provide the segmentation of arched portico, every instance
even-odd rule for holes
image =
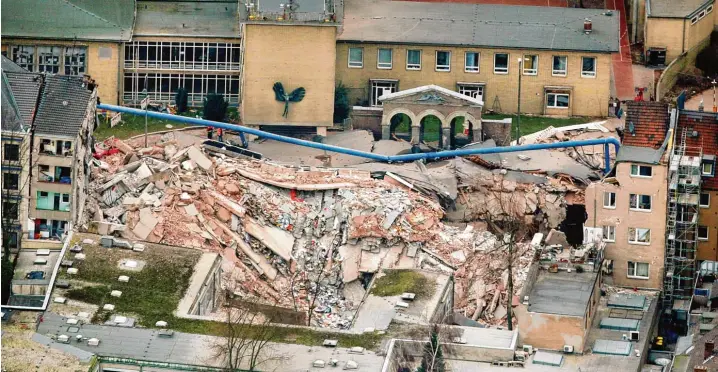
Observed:
[[[398,114],[406,114],[411,120],[411,143],[416,144],[421,143],[422,119],[431,116],[438,118],[441,123],[441,148],[449,148],[451,134],[451,121],[458,117],[463,117],[473,125],[473,136],[475,140],[481,138],[481,113],[484,103],[479,99],[464,95],[436,85],[429,85],[384,95],[382,101],[384,112],[382,116],[382,139],[391,139],[391,118]]]

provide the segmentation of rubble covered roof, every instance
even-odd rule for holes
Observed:
[[[45,77],[45,83],[34,123],[36,133],[75,137],[79,131],[86,117],[87,110],[93,95],[82,78],[69,76],[49,75]]]
[[[686,135],[686,145],[693,147],[701,147],[703,155],[718,155],[718,114],[714,113],[682,110],[679,113],[677,128],[675,132],[679,137],[685,127],[691,132],[696,131],[698,136]],[[718,177],[703,177],[701,187],[712,190],[718,190]]]
[[[667,18],[687,18],[697,11],[702,9],[705,6],[714,2],[714,0],[648,0],[646,3],[646,10],[648,17]]]
[[[98,1],[94,0],[13,0],[2,2],[2,13],[1,32],[3,37],[18,37],[48,39],[91,40],[103,40],[126,41],[131,40],[135,9],[135,0]]]
[[[345,2],[344,30],[337,40],[348,42],[392,43],[434,45],[456,45],[532,49],[586,51],[606,53],[618,51],[619,16],[616,11],[610,16],[604,15],[604,10],[548,7],[514,6],[454,3],[434,3],[403,1],[371,0],[349,0]],[[582,32],[585,18],[592,19],[593,30],[589,35]]]
[[[668,129],[669,119],[668,108],[667,104],[660,102],[641,102],[627,101],[626,125],[626,129],[622,143],[624,145],[637,146],[658,149],[664,141]]]
[[[651,164],[659,164],[665,150],[633,146],[622,146],[617,155],[616,162],[633,162]]]
[[[19,110],[19,113],[23,120],[25,126],[30,127],[32,124],[38,98],[43,81],[43,76],[39,73],[3,71],[3,75],[7,77],[8,84],[15,102]]]
[[[239,16],[237,2],[192,2],[170,1],[144,1],[137,4],[137,12],[136,25],[134,31],[136,36],[200,36],[215,37],[240,38]]]
[[[586,272],[582,273],[574,272],[569,273],[561,271],[557,273],[542,272],[539,276],[532,288],[529,298],[529,304],[528,311],[532,312],[572,316],[583,316],[586,311],[588,302],[589,302],[597,276],[597,272]]]

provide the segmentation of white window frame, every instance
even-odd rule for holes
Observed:
[[[180,70],[237,71],[241,69],[242,52],[240,43],[202,42],[134,41],[125,44],[124,65],[125,69],[146,69],[175,71]]]
[[[466,51],[465,54],[465,72],[470,73],[479,73],[480,71],[480,61],[481,57],[479,52],[471,51]],[[478,65],[474,66],[469,66],[468,63],[468,58],[469,54],[475,54],[477,57],[476,61]]]
[[[527,55],[523,55],[524,61],[523,59],[522,66],[522,73],[527,76],[534,76],[538,75],[539,63],[539,55],[531,54],[525,54]],[[529,69],[526,68],[526,58],[528,57],[535,57],[535,68]]]
[[[697,229],[697,239],[703,241],[709,240],[709,230],[708,226],[699,225]],[[705,236],[701,236],[701,232],[700,234],[702,228],[705,229]]]
[[[202,106],[204,98],[211,92],[221,93],[231,106],[239,105],[240,85],[240,75],[220,74],[213,74],[202,71],[182,73],[134,72],[126,71],[124,75],[123,94],[122,99],[127,103],[135,103],[141,101],[145,79],[148,79],[148,95],[153,102],[173,102],[176,92],[174,86],[186,88],[188,93],[188,105],[193,106]],[[169,81],[169,86],[164,82]],[[212,85],[215,89],[211,90]]]
[[[629,208],[631,211],[650,212],[651,212],[652,205],[652,197],[651,195],[641,194],[629,194]],[[645,209],[647,208],[641,208],[641,204],[639,201],[641,197],[646,197],[646,195],[649,199],[649,202],[651,206],[651,208]],[[635,198],[635,207],[633,203],[634,201],[634,196]]]
[[[547,93],[546,100],[546,106],[547,108],[556,109],[568,109],[570,105],[570,94],[568,93]],[[566,96],[569,100],[569,105],[564,107],[565,106],[558,106],[558,96]],[[552,102],[551,98],[553,95],[553,103],[550,102]]]
[[[616,199],[616,193],[614,192],[610,192],[606,191],[604,192],[603,201],[603,208],[608,209],[616,209],[617,200]],[[613,195],[612,196],[613,202],[611,205],[610,200],[611,197],[609,196],[609,199],[607,200],[608,195]],[[608,200],[608,206],[606,202],[607,202]]]
[[[393,50],[390,48],[378,48],[377,51],[377,69],[392,69],[393,65]],[[384,51],[388,51],[389,53],[389,62],[381,62],[380,60],[381,52]]]
[[[451,68],[451,51],[439,50],[438,49],[435,53],[435,71],[440,72],[450,72]],[[439,65],[439,63],[438,59],[439,53],[447,53],[448,59],[447,57],[448,65]]]
[[[493,64],[493,68],[494,74],[500,74],[504,75],[509,73],[510,65],[510,54],[508,53],[494,53]],[[506,67],[501,67],[500,70],[497,70],[496,61],[496,59],[498,55],[506,55]]]
[[[651,243],[651,229],[647,228],[629,227],[628,230],[628,242],[629,244],[640,245],[650,245]],[[648,241],[646,242],[642,242],[637,239],[640,237],[639,230],[642,230],[647,232],[648,236]],[[633,229],[633,234],[631,234],[631,229]]]
[[[702,208],[708,208],[710,207],[711,197],[710,193],[700,193],[699,198],[699,206]],[[701,196],[703,195],[707,195],[708,197],[708,203],[706,204],[701,204]]]
[[[627,261],[628,262],[627,267],[627,278],[642,279],[649,279],[650,275],[650,264],[648,263],[643,262]],[[641,276],[636,274],[638,270],[637,269],[639,264],[642,265],[646,265],[647,269],[646,272],[649,274],[646,276]],[[629,274],[631,273],[631,267],[633,263],[633,275]]]
[[[459,93],[470,97],[475,98],[483,97],[485,90],[485,84],[475,83],[457,83]]]
[[[61,69],[63,56],[63,48],[49,45],[38,45],[36,52],[38,60],[37,63],[39,72],[47,72],[51,74],[59,74]]]
[[[371,106],[376,107],[381,107],[382,105],[378,98],[383,94],[387,94],[387,90],[392,93],[398,91],[398,81],[392,81],[377,79],[370,81],[370,85],[371,93],[370,102]],[[379,88],[382,90],[382,94],[378,94]],[[386,86],[378,86],[378,84],[382,84]]]
[[[420,49],[408,49],[407,52],[406,57],[407,55],[406,64],[406,70],[411,70],[415,71],[417,70],[421,70],[422,64],[422,50]],[[413,64],[409,62],[409,53],[411,52],[418,52],[419,59],[419,63],[417,64]]]
[[[348,68],[363,68],[364,52],[364,48],[354,47],[350,47],[348,50]],[[352,50],[359,50],[361,53],[361,60],[357,62],[358,61],[352,61],[351,56],[352,58],[352,53],[351,55]]]
[[[705,11],[706,13],[706,15],[711,13],[714,7],[714,5],[711,5],[707,7]]]
[[[86,74],[87,69],[88,55],[88,47],[65,47],[63,55],[64,55],[64,75],[82,75]]]
[[[552,66],[551,64],[552,72],[552,76],[562,77],[566,77],[567,76],[568,64],[568,57],[566,56],[561,56],[555,55],[553,56],[552,57]],[[563,70],[555,70],[554,67],[554,60],[557,58],[563,58],[565,62],[565,69]]]
[[[597,58],[595,57],[588,57],[582,56],[581,59],[581,77],[588,78],[596,78],[597,72]],[[585,71],[584,68],[584,59],[593,59],[594,63],[593,64],[593,71]]]
[[[603,241],[606,242],[615,242],[615,235],[616,227],[614,226],[602,226],[603,234]]]
[[[693,25],[697,23],[699,19],[699,18],[697,15],[695,16],[691,19],[691,25]]]
[[[700,12],[699,11],[698,18],[699,20],[704,18],[706,15],[706,11],[704,10]]]
[[[715,164],[712,162],[703,162],[701,166],[702,174],[704,176],[714,176],[715,168]],[[706,166],[710,166],[710,172],[706,172],[705,169]]]
[[[631,177],[642,178],[653,178],[652,167],[650,166],[636,164],[631,164],[630,169],[630,175]],[[646,168],[650,169],[650,171],[651,175],[649,176],[641,175],[641,170],[642,168]],[[634,170],[635,168],[635,172],[634,174]]]

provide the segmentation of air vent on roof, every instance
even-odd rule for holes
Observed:
[[[63,106],[67,106],[68,105],[68,101],[63,101],[62,104]]]

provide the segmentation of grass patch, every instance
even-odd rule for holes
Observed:
[[[95,137],[99,142],[112,136],[122,139],[126,139],[137,135],[144,134],[145,117],[141,115],[125,114],[122,114],[122,122],[111,129],[109,120],[101,116],[100,124],[94,132]],[[148,133],[167,130],[166,124],[171,124],[173,129],[192,126],[175,121],[156,119],[148,117],[147,121],[148,129]],[[194,117],[198,115],[201,119],[202,115],[200,110],[191,110],[179,115],[189,117]],[[236,122],[238,116],[236,108],[229,108],[228,113],[229,119]]]
[[[387,296],[395,296],[407,292],[414,293],[418,296],[425,294],[429,289],[429,280],[424,276],[417,272],[410,270],[386,270],[384,273],[385,275],[377,279],[374,284],[371,294],[382,297]]]
[[[178,318],[173,313],[189,284],[193,269],[201,255],[201,251],[146,243],[146,250],[140,253],[116,248],[108,249],[95,245],[82,245],[87,258],[82,261],[75,261],[74,267],[78,268],[78,274],[70,276],[63,269],[60,274],[61,278],[84,282],[84,286],[68,290],[65,297],[71,299],[102,306],[107,303],[115,304],[115,310],[111,312],[99,310],[93,318],[93,323],[102,323],[115,314],[135,316],[139,324],[148,328],[154,328],[155,323],[160,320],[167,321],[171,329],[179,332],[221,336],[224,329],[223,322]],[[384,336],[373,333],[369,334],[343,334],[317,331],[309,329],[277,326],[276,331],[278,339],[287,342],[312,346],[321,345],[326,338],[337,339],[342,347],[360,346],[370,349],[377,347]],[[137,272],[118,269],[118,262],[124,258],[145,261],[146,265],[141,271]],[[98,241],[100,236],[85,234],[75,234],[72,244],[88,238]],[[126,275],[130,277],[129,283],[122,283],[117,280],[120,275]],[[112,290],[122,290],[122,296],[118,298],[109,296]],[[72,254],[68,253],[66,259],[70,259]]]
[[[546,128],[549,126],[558,127],[571,125],[588,123],[596,120],[595,118],[585,117],[578,117],[560,118],[536,116],[531,116],[521,115],[520,131],[522,136],[534,133]],[[512,139],[516,139],[516,131],[517,119],[516,115],[498,114],[492,114],[490,115],[482,115],[482,119],[497,119],[512,118],[512,129],[511,131]]]

